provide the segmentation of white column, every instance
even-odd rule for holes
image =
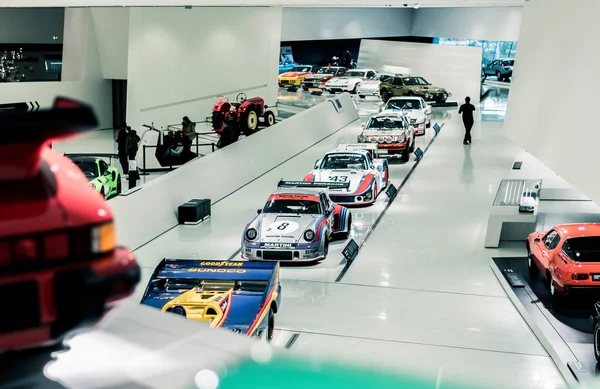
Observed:
[[[505,127],[510,138],[600,205],[600,180],[597,173],[599,167],[600,131],[595,123],[598,119],[600,84],[597,74],[600,61],[600,47],[597,43],[600,32],[596,19],[600,13],[600,0],[530,0],[525,6],[507,112]]]

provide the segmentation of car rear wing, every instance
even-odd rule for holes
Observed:
[[[286,187],[289,188],[316,188],[339,189],[348,189],[350,184],[349,182],[318,182],[296,181],[290,181],[280,180],[278,184],[278,188]]]
[[[164,278],[169,278],[209,280],[229,280],[233,279],[241,281],[245,280],[252,281],[269,281],[274,278],[277,278],[279,273],[279,262],[273,262],[226,261],[222,260],[197,260],[175,259],[163,259],[155,269],[151,279]]]

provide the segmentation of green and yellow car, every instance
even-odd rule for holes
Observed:
[[[107,199],[114,197],[120,194],[122,189],[121,175],[118,169],[106,163],[103,159],[98,157],[70,155],[66,154],[73,162],[74,164],[78,166],[87,178],[89,182],[89,186],[101,194]]]
[[[392,97],[397,96],[417,96],[421,97],[428,102],[445,103],[447,99],[451,94],[446,91],[446,89],[432,85],[422,77],[404,76],[393,76],[380,83],[380,95],[383,101],[386,102]]]

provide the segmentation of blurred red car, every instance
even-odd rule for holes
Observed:
[[[555,300],[559,296],[563,296],[580,289],[595,290],[600,294],[600,224],[565,224],[558,225],[546,232],[535,232],[529,235],[526,243],[529,261],[529,269],[532,274],[537,274],[538,270],[549,283],[551,295]]]
[[[42,344],[59,338],[67,332],[81,325],[98,321],[111,303],[132,293],[140,277],[140,269],[133,254],[128,250],[116,247],[116,237],[112,213],[103,197],[97,192],[89,189],[87,178],[68,158],[48,147],[52,139],[61,138],[97,128],[97,120],[92,108],[71,100],[58,98],[52,110],[0,113],[0,241],[0,302],[4,309],[0,325],[0,352]]]

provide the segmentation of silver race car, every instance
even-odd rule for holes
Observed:
[[[351,212],[346,208],[331,201],[328,195],[328,188],[348,185],[341,183],[330,183],[294,181],[280,181],[278,190],[271,195],[264,207],[258,210],[258,216],[246,226],[243,233],[241,250],[242,258],[252,260],[316,261],[326,258],[330,241],[336,237],[346,238],[350,232],[352,221]]]
[[[329,196],[335,203],[346,205],[366,205],[374,203],[378,195],[387,187],[389,178],[389,167],[386,159],[373,159],[373,152],[377,150],[377,144],[349,144],[347,145],[339,145],[337,149],[329,152],[321,159],[316,161],[313,171],[305,176],[304,180],[308,182],[332,182],[345,183],[348,187],[330,187]]]

